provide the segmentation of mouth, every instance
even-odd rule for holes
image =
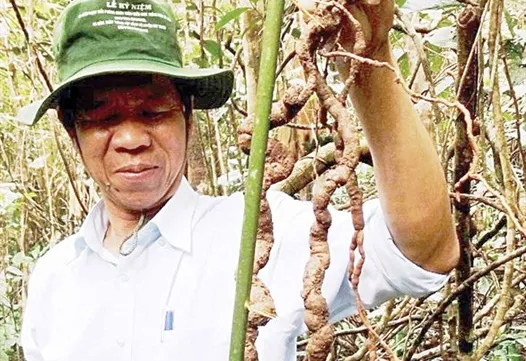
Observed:
[[[149,165],[140,164],[136,165],[131,165],[123,167],[120,168],[116,170],[116,173],[134,174],[138,174],[152,170],[158,168],[157,166]]]
[[[136,165],[130,165],[122,167],[117,169],[115,173],[117,177],[121,179],[121,182],[125,182],[122,184],[135,184],[138,182],[141,184],[152,181],[155,176],[157,171],[159,167],[158,166],[142,164]]]

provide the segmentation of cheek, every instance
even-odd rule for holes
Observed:
[[[186,153],[187,135],[187,130],[184,121],[180,121],[176,126],[161,132],[162,141],[169,155],[173,162],[181,162],[184,158]]]
[[[105,136],[98,134],[86,134],[82,132],[77,132],[76,145],[77,149],[88,172],[97,182],[102,180],[103,176],[103,163],[105,152],[107,148],[106,143],[107,141]]]
[[[77,142],[79,148],[82,153],[90,152],[93,154],[102,152],[106,149],[109,136],[107,131],[103,131],[83,130],[78,129],[76,132],[76,136]]]
[[[170,158],[172,163],[179,165],[185,161],[186,155],[186,143],[187,145],[186,134],[184,130],[183,131],[173,135],[175,136],[170,139],[169,143],[165,144],[170,144],[168,150]]]

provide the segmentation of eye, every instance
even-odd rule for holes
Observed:
[[[165,111],[146,110],[145,110],[141,112],[142,117],[146,119],[153,120],[159,119],[163,117],[167,112]]]
[[[115,114],[108,116],[98,121],[97,122],[101,124],[108,125],[113,124],[118,120],[118,116]]]
[[[109,126],[115,124],[118,120],[119,118],[117,114],[113,114],[108,116],[99,118],[95,117],[89,117],[81,118],[77,119],[77,123],[80,127],[87,128],[100,127],[104,127]]]

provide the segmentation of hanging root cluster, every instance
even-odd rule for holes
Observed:
[[[339,36],[344,15],[351,25],[349,30],[352,32],[354,47],[351,51],[361,54],[365,49],[363,35],[358,23],[341,3],[319,3],[311,20],[303,27],[302,40],[296,49],[307,79],[314,85],[314,90],[319,99],[321,108],[326,110],[335,120],[336,166],[326,174],[323,185],[313,194],[313,202],[315,221],[310,232],[310,245],[311,255],[305,270],[303,295],[305,307],[305,322],[311,334],[307,347],[307,361],[326,361],[334,336],[332,327],[329,323],[329,311],[321,290],[326,270],[330,264],[330,256],[327,241],[328,230],[331,224],[331,217],[327,208],[333,193],[338,187],[345,186],[350,198],[350,209],[355,230],[350,248],[350,268],[349,275],[356,297],[360,316],[365,324],[369,325],[366,314],[358,293],[359,278],[365,257],[363,249],[363,234],[364,224],[362,206],[362,195],[358,185],[355,170],[359,162],[359,136],[350,114],[345,105],[347,91],[354,81],[359,63],[351,62],[349,74],[343,94],[337,97],[328,85],[316,65],[315,51],[332,46],[331,42]],[[370,356],[375,358],[374,345],[369,342]],[[354,255],[357,248],[361,256],[356,265]]]
[[[270,186],[287,178],[291,173],[296,160],[294,155],[286,146],[274,139],[269,139],[266,154],[265,168],[261,198],[255,254],[251,292],[249,306],[247,337],[245,347],[245,360],[250,361],[258,360],[255,344],[258,333],[258,328],[265,325],[275,314],[275,307],[269,291],[257,275],[260,270],[267,264],[274,241],[272,216],[266,194]],[[312,88],[298,86],[290,88],[279,102],[273,106],[270,118],[272,128],[286,124],[292,120],[305,104],[312,93]],[[250,144],[252,133],[252,119],[248,118],[240,126],[238,132],[238,142],[240,149],[246,153],[250,153]]]
[[[375,334],[367,319],[365,310],[358,294],[358,283],[365,256],[363,250],[363,232],[364,224],[362,208],[362,195],[359,188],[355,170],[359,162],[360,148],[358,132],[351,116],[345,105],[346,95],[358,70],[358,62],[351,61],[349,76],[346,82],[343,93],[337,96],[328,85],[316,65],[315,55],[317,51],[335,45],[341,29],[342,19],[347,17],[355,46],[351,51],[361,56],[365,50],[365,41],[359,24],[342,4],[335,2],[318,4],[316,11],[312,14],[314,19],[304,26],[301,39],[296,51],[305,73],[307,81],[306,87],[296,86],[290,87],[280,101],[274,105],[270,118],[271,128],[286,125],[297,115],[313,93],[317,94],[322,112],[330,114],[335,120],[334,135],[336,147],[335,157],[336,165],[325,174],[324,184],[314,193],[312,201],[314,210],[315,221],[311,228],[309,242],[311,254],[305,269],[303,295],[305,307],[305,322],[311,334],[307,347],[307,361],[326,361],[334,338],[333,329],[329,322],[328,305],[321,292],[326,269],[330,266],[330,256],[327,238],[331,222],[331,216],[328,210],[331,197],[338,187],[345,187],[350,197],[349,209],[351,213],[355,231],[350,249],[350,263],[349,278],[353,287],[362,320],[371,331],[370,335]],[[286,147],[275,140],[270,140],[266,156],[265,175],[260,210],[260,216],[255,258],[245,356],[245,360],[257,360],[257,355],[254,345],[258,327],[266,324],[275,311],[269,291],[256,275],[267,262],[273,242],[271,212],[265,195],[270,185],[289,177],[295,162]],[[249,154],[253,120],[248,117],[238,129],[238,142],[242,151]],[[374,346],[371,342],[369,348],[371,357],[375,357]],[[356,250],[361,254],[360,260],[356,263],[354,256]]]

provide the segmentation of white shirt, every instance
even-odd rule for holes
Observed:
[[[139,233],[138,247],[127,257],[113,255],[101,245],[108,222],[103,202],[98,203],[87,217],[79,232],[63,241],[49,251],[38,261],[31,277],[22,331],[22,343],[27,361],[142,361],[149,360],[220,361],[228,359],[237,263],[243,214],[243,195],[238,193],[228,197],[215,198],[196,194],[184,179],[177,192],[162,209]],[[306,330],[303,322],[302,277],[309,254],[308,235],[313,220],[312,203],[297,201],[282,193],[268,192],[274,223],[275,243],[268,263],[259,275],[271,291],[278,315],[261,329],[256,344],[260,361],[296,361],[296,337]],[[404,257],[394,244],[387,229],[377,200],[364,204],[366,260],[360,282],[360,295],[368,308],[400,295],[422,296],[436,290],[444,284],[446,277],[423,270]],[[330,306],[331,322],[355,313],[354,297],[347,278],[349,246],[353,231],[350,213],[333,211],[333,224],[329,233],[331,263],[326,275],[322,290]],[[173,315],[173,325],[165,325],[167,313]]]

